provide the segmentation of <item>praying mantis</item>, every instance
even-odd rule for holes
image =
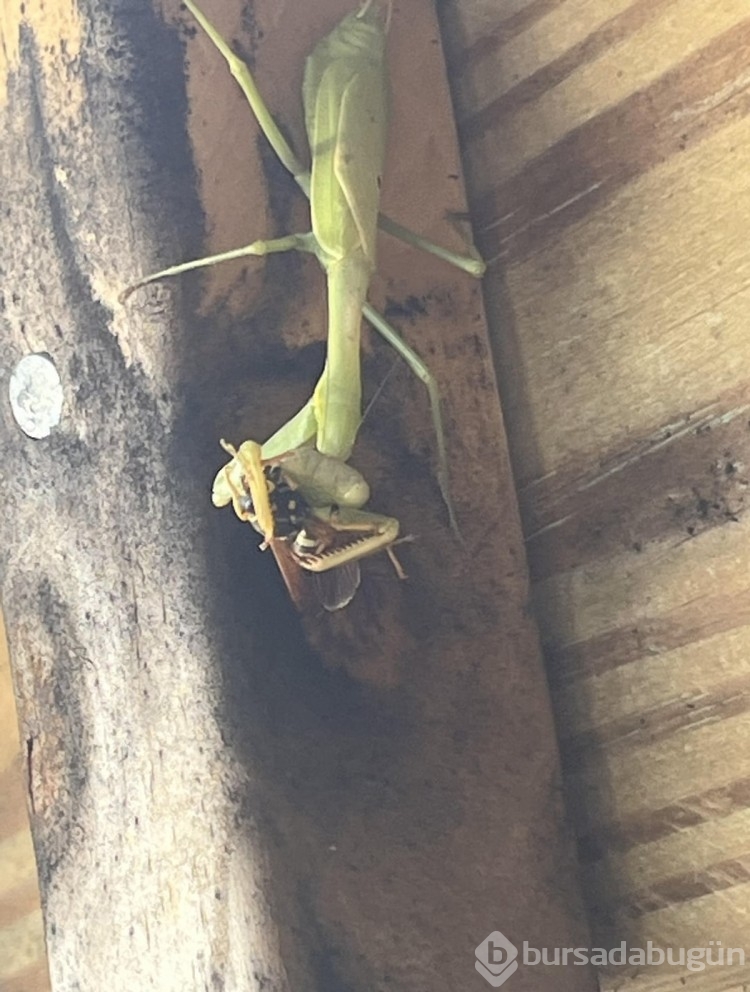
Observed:
[[[486,266],[472,248],[466,257],[439,247],[379,213],[380,182],[385,154],[387,103],[385,46],[391,7],[383,19],[371,0],[347,16],[316,47],[306,61],[303,89],[305,120],[311,152],[311,169],[307,171],[286,141],[265,104],[249,69],[192,0],[183,1],[225,60],[275,152],[310,201],[312,231],[252,243],[241,248],[163,269],[132,284],[123,296],[146,283],[231,259],[294,250],[313,254],[326,273],[328,313],[327,350],[324,368],[308,402],[260,447],[248,441],[238,449],[227,448],[233,459],[219,471],[214,484],[215,505],[232,504],[240,519],[248,519],[248,499],[253,507],[253,520],[264,534],[265,542],[274,547],[274,509],[265,493],[270,481],[262,464],[311,444],[320,455],[344,463],[350,457],[362,419],[360,337],[362,315],[396,349],[427,388],[437,447],[437,477],[452,527],[458,532],[448,481],[448,461],[438,387],[427,366],[365,298],[375,266],[377,227],[480,278]],[[399,529],[394,520],[373,515],[369,530],[377,551],[394,542]],[[334,550],[344,564],[373,551],[372,542],[355,542],[344,551]],[[367,530],[367,513],[351,506],[360,516],[356,522]],[[330,505],[340,505],[333,485],[328,487]],[[343,519],[329,515],[333,528],[345,529]],[[321,463],[334,475],[334,461]],[[308,567],[302,556],[297,556],[301,567]],[[303,491],[308,480],[297,480]]]
[[[263,459],[258,442],[246,441],[237,449],[222,439],[221,445],[233,458],[216,475],[211,499],[216,507],[232,503],[237,517],[253,525],[264,537],[262,548],[271,548],[292,600],[303,612],[310,597],[300,570],[314,574],[317,602],[329,611],[340,609],[351,601],[360,583],[359,559],[381,551],[387,552],[400,579],[406,577],[392,549],[398,537],[399,525],[397,519],[360,510],[369,498],[369,487],[361,473],[341,460],[320,454],[313,447],[301,448],[272,459]]]

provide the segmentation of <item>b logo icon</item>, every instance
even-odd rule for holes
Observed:
[[[500,987],[518,968],[518,949],[499,931],[494,931],[479,944],[475,951],[477,959],[475,965],[478,972],[495,988]]]

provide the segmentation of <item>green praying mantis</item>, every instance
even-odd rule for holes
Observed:
[[[143,278],[128,288],[124,296],[149,282],[232,259],[293,250],[314,254],[326,273],[328,313],[327,348],[324,368],[308,402],[260,447],[248,441],[237,450],[227,447],[233,459],[217,474],[212,495],[215,505],[232,504],[238,516],[255,524],[273,548],[276,506],[264,493],[275,485],[268,473],[280,468],[289,454],[311,445],[325,459],[315,466],[319,490],[321,475],[327,472],[333,480],[335,463],[349,459],[362,421],[360,336],[362,315],[396,349],[427,388],[436,440],[439,483],[453,529],[458,530],[449,489],[447,454],[438,387],[427,366],[365,298],[375,268],[377,228],[381,229],[454,265],[478,278],[486,267],[473,248],[465,257],[437,246],[379,213],[380,186],[386,145],[387,91],[385,49],[391,6],[384,19],[371,0],[347,16],[315,48],[306,61],[303,88],[305,120],[311,153],[311,170],[306,170],[286,141],[265,104],[250,71],[194,2],[183,1],[226,61],[274,151],[310,201],[312,231],[252,243],[241,248],[170,267]],[[393,544],[399,530],[395,520],[366,514],[359,505],[346,507],[332,480],[321,498],[342,509],[328,519],[334,530],[345,531],[349,521],[368,532],[368,541],[346,542],[323,555],[326,562],[345,564]],[[300,566],[311,570],[315,556],[297,555]],[[293,482],[302,492],[312,484],[304,475]],[[313,515],[318,520],[324,514],[320,505]]]

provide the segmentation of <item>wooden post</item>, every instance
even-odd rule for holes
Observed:
[[[747,72],[750,29],[747,3],[607,1],[594,4],[446,0],[441,11],[478,241],[489,263],[485,291],[524,524],[534,597],[546,656],[594,943],[636,949],[625,963],[618,954],[600,974],[601,990],[738,989],[750,983],[749,945],[750,719],[746,686],[750,648],[750,596],[748,376],[748,218],[750,214],[750,101]],[[654,967],[666,947],[674,967]],[[656,948],[639,967],[637,948]]]
[[[444,396],[462,544],[449,532],[434,475],[433,440],[424,390],[399,366],[365,424],[356,461],[373,484],[373,508],[394,514],[418,540],[403,554],[410,581],[400,584],[383,561],[366,564],[362,593],[348,610],[301,627],[253,530],[209,505],[210,482],[224,458],[216,440],[268,436],[306,397],[321,365],[324,318],[321,276],[309,260],[286,257],[244,262],[143,292],[125,309],[116,300],[126,282],[164,264],[307,226],[305,203],[266,148],[222,60],[187,19],[165,21],[149,6],[94,4],[82,12],[59,3],[6,25],[2,157],[2,324],[0,363],[5,375],[27,352],[48,352],[60,372],[65,398],[62,422],[46,440],[25,438],[2,402],[2,588],[23,728],[53,988],[123,989],[449,989],[486,987],[474,968],[474,948],[494,929],[519,946],[575,946],[585,941],[561,796],[557,751],[535,629],[528,614],[526,565],[478,284],[384,237],[372,301],[389,312],[430,363]],[[394,108],[383,209],[435,240],[461,246],[446,218],[466,209],[440,45],[430,2],[395,9],[389,44]],[[351,6],[344,0],[299,4],[263,0],[241,15],[240,4],[206,6],[221,30],[243,47],[274,110],[301,145],[300,83],[304,54]],[[580,967],[513,975],[515,990],[593,988]],[[383,345],[368,339],[364,373],[371,395],[393,359]]]

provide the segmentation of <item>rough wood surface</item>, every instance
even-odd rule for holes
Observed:
[[[750,718],[748,684],[750,637],[749,467],[750,167],[750,10],[746,1],[664,0],[510,0],[505,3],[446,3],[444,26],[478,240],[489,261],[488,307],[537,607],[555,698],[571,805],[596,940],[706,947],[709,939],[750,952]],[[632,988],[732,988],[748,981],[748,969],[712,968],[701,974],[631,975]]]
[[[403,555],[411,581],[399,585],[384,563],[371,562],[357,606],[310,629],[311,651],[269,557],[257,553],[251,529],[209,505],[209,484],[223,457],[217,438],[264,437],[295,409],[314,381],[322,360],[322,280],[312,263],[291,257],[231,266],[144,292],[123,310],[116,294],[133,277],[173,261],[306,225],[304,202],[265,148],[222,61],[193,26],[141,4],[4,5],[0,225],[3,283],[0,365],[3,376],[29,351],[48,351],[61,371],[66,401],[61,427],[42,442],[21,436],[3,401],[0,458],[3,473],[2,586],[22,723],[53,986],[57,992],[109,989],[440,990],[486,987],[474,968],[474,947],[496,927],[518,944],[575,945],[585,942],[560,788],[558,756],[528,595],[526,566],[478,285],[384,238],[373,298],[395,317],[432,365],[443,390],[463,546],[448,531],[433,472],[433,441],[423,389],[400,367],[390,379],[365,428],[357,459],[373,483],[375,508],[395,513],[419,540]],[[439,38],[429,2],[395,4],[390,50],[394,117],[383,206],[428,236],[461,245],[444,215],[465,209]],[[264,92],[297,144],[302,141],[300,89],[303,54],[351,5],[345,1],[205,5],[252,61]],[[577,968],[513,975],[515,989],[590,989],[592,977]],[[368,340],[365,373],[371,395],[392,362],[384,346]]]
[[[39,889],[27,808],[27,780],[24,767],[25,750],[19,738],[16,710],[3,618],[0,611],[0,988],[5,992],[48,992],[50,987],[47,967]]]

